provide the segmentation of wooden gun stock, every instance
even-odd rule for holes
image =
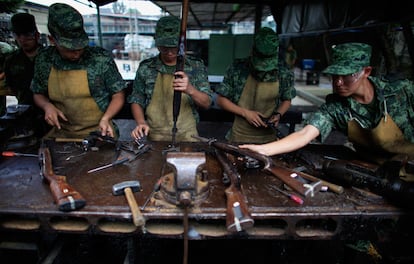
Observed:
[[[216,149],[216,154],[217,158],[222,166],[224,172],[229,178],[230,184],[225,190],[227,201],[227,205],[226,226],[228,231],[233,232],[239,232],[245,229],[252,227],[255,221],[252,219],[248,209],[247,202],[246,198],[242,192],[240,181],[240,176],[234,166],[230,164],[230,160],[226,156],[226,154]]]
[[[44,180],[48,183],[54,200],[57,205],[59,210],[67,212],[79,209],[83,207],[86,203],[85,199],[71,186],[66,182],[66,176],[55,175],[52,165],[52,161],[50,152],[49,148],[45,147],[39,147],[39,154],[40,174]]]
[[[197,139],[203,142],[207,142],[211,145],[223,151],[231,154],[235,156],[243,157],[249,157],[259,161],[264,165],[263,170],[275,176],[292,189],[298,193],[304,196],[313,195],[314,191],[312,188],[307,187],[301,182],[291,177],[291,173],[295,173],[293,170],[285,168],[281,166],[276,165],[270,157],[261,154],[247,149],[243,149],[231,144],[224,143],[194,135],[192,136]]]

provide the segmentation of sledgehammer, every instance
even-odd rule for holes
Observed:
[[[136,226],[143,226],[145,223],[145,219],[140,210],[133,194],[133,192],[137,192],[142,190],[141,186],[139,181],[125,181],[120,183],[113,185],[112,191],[115,196],[121,195],[125,194],[126,196],[127,201],[131,210],[133,222]]]

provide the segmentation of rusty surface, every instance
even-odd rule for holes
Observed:
[[[80,210],[69,212],[60,212],[53,201],[49,188],[39,176],[39,166],[37,158],[27,157],[0,157],[0,227],[7,229],[53,231],[83,233],[83,232],[108,234],[115,233],[149,233],[162,236],[181,236],[183,231],[182,223],[183,209],[157,195],[148,204],[143,212],[146,219],[146,225],[143,229],[135,227],[132,223],[129,207],[124,197],[112,195],[112,185],[124,181],[137,180],[141,183],[142,191],[133,194],[141,207],[152,192],[154,185],[160,177],[167,177],[171,180],[171,167],[166,165],[166,157],[162,151],[168,147],[168,142],[151,142],[151,150],[129,162],[94,173],[86,173],[90,169],[111,163],[116,159],[115,146],[110,144],[102,144],[97,151],[89,151],[84,155],[67,160],[68,156],[79,154],[83,151],[74,143],[55,143],[51,148],[54,170],[57,175],[65,175],[69,184],[82,194],[86,201],[86,206]],[[369,233],[367,227],[373,222],[391,228],[402,216],[412,217],[411,213],[395,207],[380,197],[372,197],[352,188],[345,188],[344,193],[320,192],[311,198],[306,198],[302,205],[297,204],[274,190],[273,186],[283,187],[282,183],[276,178],[257,169],[240,168],[242,188],[248,202],[248,206],[255,223],[253,227],[245,232],[249,236],[258,238],[327,239],[350,236],[350,232],[359,232],[363,235]],[[189,221],[198,236],[192,238],[232,236],[226,231],[225,224],[226,214],[225,187],[222,181],[221,168],[209,146],[203,143],[180,143],[180,152],[205,152],[206,162],[203,169],[202,179],[205,183],[201,198],[189,208]],[[171,190],[172,186],[167,186],[166,190]]]

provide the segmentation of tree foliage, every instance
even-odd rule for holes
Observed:
[[[20,6],[26,1],[24,0],[1,0],[0,3],[0,13],[15,13]]]
[[[113,13],[116,14],[124,14],[126,11],[126,5],[122,2],[116,2],[112,4]]]

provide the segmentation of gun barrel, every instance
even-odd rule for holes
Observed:
[[[209,139],[198,136],[192,136],[197,139],[203,142],[207,142],[211,145],[223,151],[239,157],[249,157],[259,161],[263,164],[263,170],[275,176],[294,190],[300,194],[306,197],[306,196],[313,195],[313,191],[308,188],[301,182],[291,177],[291,174],[295,172],[280,166],[276,165],[270,157],[266,156],[254,151],[247,149],[243,149],[231,144],[220,142],[214,139]]]

